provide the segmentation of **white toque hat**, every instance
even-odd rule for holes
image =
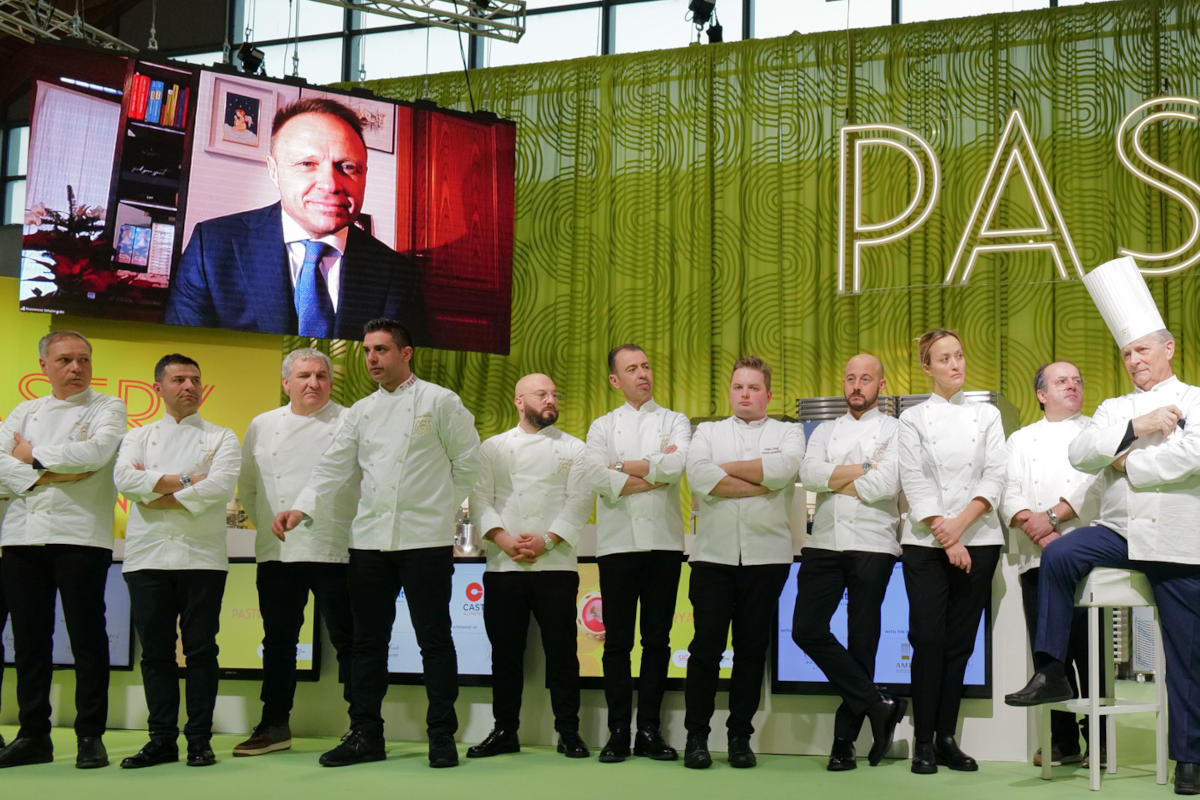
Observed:
[[[1161,315],[1141,273],[1132,257],[1124,256],[1107,262],[1093,269],[1083,277],[1083,281],[1092,299],[1120,348],[1148,334],[1166,328]]]

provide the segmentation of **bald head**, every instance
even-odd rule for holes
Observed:
[[[884,369],[881,361],[876,356],[864,353],[853,356],[846,364],[843,381],[843,390],[849,411],[854,418],[859,418],[863,413],[877,406],[879,393],[885,388]]]
[[[514,401],[521,418],[519,425],[525,430],[531,433],[554,424],[558,418],[558,396],[555,384],[549,376],[539,373],[534,373],[522,377],[516,384]]]

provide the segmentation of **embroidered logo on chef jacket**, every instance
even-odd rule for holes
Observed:
[[[423,435],[433,432],[434,424],[432,414],[427,413],[419,415],[414,419],[413,426],[413,435]]]
[[[560,456],[558,460],[558,467],[557,471],[559,475],[565,476],[569,475],[573,462],[573,458],[563,457]]]

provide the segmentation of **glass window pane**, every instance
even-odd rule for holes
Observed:
[[[4,191],[4,218],[2,224],[8,225],[13,224],[23,224],[24,220],[26,180],[14,180],[5,184]]]
[[[249,41],[254,42],[287,38],[291,33],[290,24],[291,20],[289,0],[245,0],[243,28],[250,28]],[[245,31],[238,31],[238,41],[242,40]]]
[[[650,1],[613,6],[614,53],[622,53],[684,47],[697,40],[697,30],[691,19],[688,0],[654,0]],[[723,29],[723,41],[740,40],[742,25],[742,5],[740,0],[725,0],[719,3],[710,22],[719,22]],[[699,41],[707,43],[708,37],[701,32]]]
[[[364,67],[366,79],[427,74],[461,70],[463,65],[459,44],[459,33],[446,29],[427,27],[414,29],[372,34],[356,37],[360,55],[353,63]],[[469,51],[469,36],[462,34],[462,52]],[[356,73],[351,79],[359,78]]]
[[[569,59],[600,54],[600,9],[578,10],[546,13],[527,16],[527,30],[518,44],[485,38],[485,65],[495,66]]]
[[[22,126],[8,129],[6,135],[7,156],[6,161],[6,174],[10,176],[19,175],[25,175],[27,171],[27,159],[29,140],[29,126]]]
[[[312,83],[323,84],[342,81],[342,40],[338,38],[299,43],[299,76]],[[264,57],[263,69],[267,76],[275,78],[291,76],[293,72],[293,55],[294,45],[289,43],[263,47]]]
[[[971,0],[967,2],[960,0],[901,0],[901,23],[964,17],[969,16],[1044,8],[1050,7],[1048,0]]]
[[[788,35],[794,32],[805,33],[889,25],[891,21],[891,0],[754,0],[752,34],[753,38],[768,38]]]
[[[566,5],[578,5],[585,2],[590,2],[587,0],[526,0],[526,10],[554,7]],[[589,0],[598,5],[600,4],[600,0]]]
[[[303,36],[327,33],[339,33],[343,31],[346,10],[341,7],[319,2],[310,2],[303,0],[293,0],[299,9],[299,35]]]
[[[1082,5],[1087,3],[1110,2],[1114,0],[1059,0],[1058,5],[1061,6],[1067,6]]]
[[[175,55],[171,57],[172,59],[202,66],[209,66],[213,64],[219,64],[223,62],[223,52],[219,50],[210,52],[180,55]],[[236,47],[234,47],[231,57],[236,53]]]

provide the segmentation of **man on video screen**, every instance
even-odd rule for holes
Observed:
[[[379,317],[398,317],[410,321],[416,343],[426,342],[418,275],[412,263],[354,224],[362,210],[367,168],[367,152],[358,116],[340,103],[326,98],[304,98],[275,112],[267,174],[280,192],[280,201],[270,206],[208,220],[197,225],[181,259],[166,308],[166,323],[328,338],[357,338],[367,320]]]

